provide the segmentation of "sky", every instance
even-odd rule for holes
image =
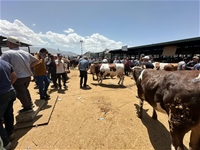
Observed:
[[[21,1],[17,0],[0,0],[0,35],[7,36],[14,36],[18,37],[20,41],[30,44],[37,47],[53,48],[58,49],[61,51],[70,51],[79,54],[87,52],[100,52],[106,49],[111,50],[120,49],[125,46],[131,47],[170,41],[196,37],[200,37],[200,0],[141,0],[133,1],[135,0],[115,0],[105,1],[107,0],[95,1],[75,0],[71,1],[37,0],[26,0]]]

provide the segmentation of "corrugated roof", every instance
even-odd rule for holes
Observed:
[[[148,48],[149,49],[158,47],[161,48],[165,46],[172,45],[174,45],[179,46],[184,45],[188,43],[194,43],[192,42],[199,44],[200,42],[200,37],[193,37],[195,38],[191,38],[178,40],[171,41],[158,43],[152,44],[142,45],[140,46],[128,47],[128,51],[139,49],[144,49]],[[121,50],[123,49],[116,49],[114,50],[110,50],[110,53],[115,52],[113,53],[120,52],[125,52]]]

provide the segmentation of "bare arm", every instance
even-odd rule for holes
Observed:
[[[12,84],[17,80],[17,76],[15,72],[13,72],[10,74],[11,78],[11,84]]]

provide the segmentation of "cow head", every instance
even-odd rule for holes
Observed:
[[[144,69],[143,68],[139,66],[135,66],[135,67],[129,69],[131,69],[134,80],[137,82],[138,79],[141,73]]]

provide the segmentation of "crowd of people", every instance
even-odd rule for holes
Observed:
[[[2,53],[0,60],[0,113],[0,141],[3,140],[3,147],[7,150],[11,147],[11,142],[14,137],[14,124],[13,107],[13,103],[17,97],[22,105],[22,109],[17,113],[21,114],[25,113],[32,112],[34,107],[30,92],[28,88],[31,80],[31,76],[33,76],[34,80],[38,87],[39,91],[39,96],[40,100],[49,100],[50,96],[47,92],[51,80],[53,84],[53,88],[58,89],[62,89],[63,86],[66,90],[69,87],[65,84],[69,78],[67,75],[69,68],[69,59],[63,57],[61,53],[54,55],[50,54],[45,48],[40,49],[38,53],[32,54],[20,49],[20,42],[15,36],[11,36],[6,39],[9,50]],[[117,58],[110,60],[106,58],[102,59],[100,63],[124,63],[124,74],[128,75],[131,67],[137,66],[141,66],[146,69],[154,69],[154,58],[141,54],[138,60],[131,56],[131,58],[127,57],[123,59]],[[78,68],[80,72],[80,88],[88,88],[87,81],[87,72],[90,66],[95,60],[85,56],[78,59]],[[178,70],[200,70],[200,66],[199,57],[194,56],[191,61],[186,57],[178,63]]]
[[[66,82],[68,77],[66,72],[68,68],[66,63],[70,61],[66,58],[63,58],[62,54],[59,53],[55,56],[48,53],[47,49],[43,48],[39,50],[39,52],[35,54],[31,54],[19,48],[20,42],[17,37],[11,36],[5,39],[7,46],[9,49],[1,54],[0,59],[0,98],[0,142],[2,141],[4,144],[0,143],[6,150],[11,149],[11,142],[14,138],[14,125],[13,106],[13,102],[18,98],[22,105],[22,109],[17,112],[20,114],[26,113],[33,112],[34,105],[28,88],[32,77],[33,76],[36,83],[38,87],[39,91],[40,100],[49,100],[50,96],[47,92],[51,79],[55,89],[62,89],[62,84],[66,90],[67,87]]]

